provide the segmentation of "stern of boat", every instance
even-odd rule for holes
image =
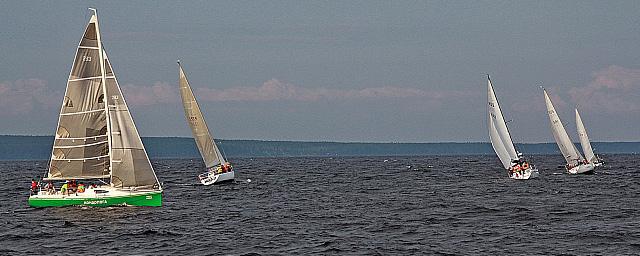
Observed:
[[[537,178],[539,175],[538,169],[532,168],[528,168],[530,169],[526,169],[522,174],[516,173],[511,174],[510,178],[520,180],[525,180],[535,178]]]
[[[582,164],[577,166],[567,171],[571,174],[593,174],[594,172],[595,165],[590,163],[588,164]]]
[[[220,183],[226,181],[230,181],[234,180],[235,176],[233,169],[232,171],[218,174],[214,172],[210,172],[201,174],[199,176],[200,180],[203,185],[211,185],[216,183]]]

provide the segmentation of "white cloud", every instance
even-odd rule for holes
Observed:
[[[197,99],[202,102],[244,101],[248,102],[291,101],[306,102],[327,101],[364,100],[409,99],[415,99],[427,105],[440,104],[452,100],[469,98],[473,96],[471,92],[448,90],[450,91],[438,91],[407,87],[399,87],[389,86],[354,89],[346,89],[319,87],[313,88],[302,87],[275,79],[271,79],[258,86],[239,86],[222,89],[206,88],[194,88]],[[3,109],[3,114],[23,114],[34,110],[36,105],[42,105],[48,108],[61,104],[63,91],[59,90],[55,91],[47,87],[46,81],[38,79],[26,79],[13,82],[0,83],[0,105]],[[121,86],[127,103],[132,106],[150,106],[160,104],[175,103],[180,101],[178,86],[163,82],[156,82],[152,85],[141,85],[125,84]]]
[[[241,86],[224,89],[202,88],[198,88],[196,93],[199,100],[210,101],[266,101],[285,100],[311,102],[321,100],[330,100],[373,99],[400,98],[424,98],[434,100],[440,100],[448,98],[456,98],[469,96],[469,93],[457,91],[436,91],[405,87],[395,87],[391,86],[356,89],[341,89],[320,87],[316,88],[307,88],[298,86],[275,79],[271,79],[256,87]]]
[[[0,115],[20,115],[29,113],[35,110],[39,110],[58,107],[62,104],[62,93],[49,88],[46,81],[38,79],[23,79],[12,82],[6,82],[0,83]]]
[[[587,85],[583,87],[574,87],[569,90],[569,94],[573,102],[577,103],[580,108],[609,112],[610,113],[619,113],[640,112],[640,106],[637,99],[640,95],[640,69],[631,69],[613,65],[595,72],[592,74],[593,80]]]
[[[142,106],[174,102],[179,101],[180,97],[178,93],[178,87],[164,82],[157,82],[150,86],[143,86],[128,84],[121,86],[127,104],[132,105],[144,105]]]

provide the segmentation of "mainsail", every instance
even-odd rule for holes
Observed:
[[[224,158],[220,151],[217,147],[209,130],[189,83],[180,63],[178,61],[179,69],[179,79],[181,96],[183,104],[185,115],[200,153],[204,161],[206,168],[210,168],[225,162]]]
[[[489,133],[492,145],[495,151],[502,163],[505,169],[509,169],[512,161],[518,159],[517,153],[508,130],[502,113],[497,100],[490,78],[488,76],[488,123]]]
[[[580,115],[576,107],[575,111],[576,119],[577,131],[583,152],[585,154],[585,158],[591,163],[596,163],[597,159],[594,153],[592,148],[585,128]]]
[[[160,186],[123,97],[101,42],[97,17],[95,9],[77,49],[76,55],[67,84],[65,95],[59,117],[47,179],[52,180],[77,179],[110,178],[112,186],[121,187]]]
[[[559,148],[566,160],[568,164],[577,165],[583,158],[581,154],[578,151],[568,135],[562,123],[559,118],[551,101],[545,89],[544,94],[547,110],[549,117],[553,135],[556,142]]]

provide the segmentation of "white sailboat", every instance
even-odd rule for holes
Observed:
[[[488,84],[488,126],[491,143],[503,166],[509,173],[509,177],[515,179],[528,179],[537,177],[539,174],[538,170],[532,165],[525,161],[521,153],[517,153],[499,105],[489,76],[487,74]]]
[[[199,151],[204,161],[207,171],[198,176],[203,185],[209,185],[226,181],[230,181],[234,180],[234,170],[230,163],[225,160],[223,155],[216,145],[205,121],[201,111],[181,65],[178,60],[179,72],[179,77],[180,91],[186,119],[192,131],[193,136]]]
[[[66,90],[61,109],[49,166],[44,181],[50,181],[48,189],[39,191],[29,197],[29,205],[35,207],[53,207],[77,205],[100,206],[125,205],[144,206],[162,206],[162,189],[150,162],[121,91],[101,40],[96,9],[91,9],[93,13],[77,48],[76,56],[67,83]],[[71,187],[76,179],[80,184],[91,181],[103,184],[85,189],[80,185],[76,191]],[[53,181],[68,180],[59,192],[52,188]]]
[[[578,151],[574,144],[568,135],[545,89],[543,89],[547,111],[549,116],[552,133],[557,144],[567,163],[565,167],[570,174],[585,174],[593,172],[594,166],[592,163],[585,163],[586,161]]]
[[[586,160],[590,163],[594,164],[595,167],[601,166],[603,164],[594,153],[592,148],[585,128],[580,115],[576,107],[575,112],[576,117],[577,133],[578,133],[581,146],[585,155]]]

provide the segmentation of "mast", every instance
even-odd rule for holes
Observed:
[[[161,190],[160,184],[154,171],[117,82],[100,37],[96,9],[90,9],[93,13],[77,48],[76,55],[69,77],[59,117],[48,173],[46,180],[85,179],[109,179],[111,187],[156,187]]]
[[[577,108],[575,110],[576,119],[577,131],[582,149],[586,159],[591,163],[593,163],[597,162],[597,158],[596,158],[590,143],[587,133],[586,128],[585,128],[580,115]]]
[[[107,166],[111,165],[108,154],[109,148],[108,141],[107,112],[104,105],[103,65],[101,65],[97,29],[97,18],[94,9],[94,13],[86,27],[78,45],[67,83],[65,93],[60,112],[47,175],[46,180],[85,179],[98,179],[109,178]]]
[[[44,179],[51,178],[50,175],[52,168],[53,170],[54,164],[54,160],[56,139],[58,139],[58,129],[59,129],[62,118],[62,116],[63,110],[67,102],[63,99],[60,109],[59,115],[54,138],[54,141],[49,159],[49,166],[45,174]],[[65,86],[65,91],[64,95],[66,96],[69,90],[68,82],[71,78],[73,72],[73,68],[69,71],[69,75],[67,81],[67,86]],[[76,49],[76,54],[75,52],[74,60],[76,60],[78,55],[78,49],[82,42],[82,40],[80,40]]]
[[[550,120],[550,124],[554,138],[559,148],[566,160],[568,164],[578,164],[583,158],[576,148],[566,131],[546,91],[544,88],[542,88],[544,93],[545,101],[546,106],[548,115]]]
[[[141,187],[153,185],[157,185],[158,189],[162,191],[162,187],[154,171],[147,153],[134,122],[118,83],[117,78],[109,60],[107,53],[103,50],[106,70],[106,85],[110,103],[111,102],[109,114],[111,119],[112,153],[113,157],[112,174],[112,183],[117,186],[118,185],[114,180],[120,183],[119,185],[125,187]]]
[[[218,164],[223,164],[225,161],[224,157],[216,145],[193,92],[190,86],[187,78],[181,65],[180,61],[176,61],[179,67],[179,82],[180,92],[184,110],[185,116],[199,151],[203,159],[206,168],[210,168]]]
[[[495,95],[495,91],[491,82],[489,74],[487,74],[487,78],[489,82],[491,85],[491,90],[497,104],[496,105],[499,110],[499,114],[500,113],[505,125],[504,125],[508,139],[508,140],[516,153],[516,157],[518,152],[512,139],[510,133],[508,126],[506,125],[506,121],[504,121],[504,115],[503,115],[500,107],[499,106],[499,101]]]
[[[99,56],[101,75],[101,85],[103,94],[105,98],[104,108],[106,113],[107,133],[108,146],[109,166],[109,175],[110,185],[113,186],[112,177],[113,156],[111,152],[112,152],[112,142],[111,121],[109,113],[109,105],[106,99],[107,95],[106,82],[105,66],[103,50],[103,46],[101,40],[101,36],[99,28],[98,17],[96,8],[89,8],[93,13],[92,19],[95,16],[95,23],[96,35],[98,46]]]
[[[513,143],[507,126],[497,100],[489,75],[487,75],[488,83],[488,91],[489,129],[489,133],[492,144],[505,169],[509,169],[512,161],[518,158],[516,149]]]

